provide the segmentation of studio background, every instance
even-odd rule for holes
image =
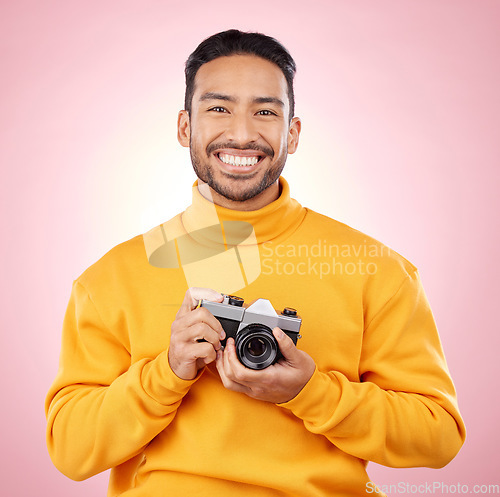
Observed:
[[[106,494],[107,473],[76,484],[53,468],[45,446],[44,398],[57,370],[62,322],[73,279],[115,245],[164,222],[188,206],[194,177],[188,152],[176,142],[176,114],[183,107],[185,59],[204,37],[231,27],[268,33],[284,43],[297,62],[296,114],[302,118],[303,128],[299,149],[289,160],[283,173],[300,203],[376,237],[418,266],[434,312],[467,427],[467,440],[460,454],[445,469],[392,469],[369,464],[369,475],[378,484],[441,482],[448,485],[500,484],[498,461],[500,402],[498,392],[499,358],[498,291],[500,87],[500,2],[452,0],[264,1],[123,1],[3,0],[0,4],[0,96],[1,336],[1,478],[3,496],[82,496]]]

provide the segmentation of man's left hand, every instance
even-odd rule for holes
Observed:
[[[306,353],[296,348],[292,340],[280,328],[273,328],[273,334],[277,341],[283,357],[276,363],[262,370],[252,370],[241,364],[237,358],[235,344],[232,338],[228,339],[224,351],[219,350],[217,354],[216,365],[220,376],[225,387],[230,390],[243,393],[255,399],[275,403],[284,403],[292,399],[302,390],[313,374],[315,369],[315,361]]]

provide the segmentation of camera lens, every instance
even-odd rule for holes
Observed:
[[[262,324],[253,323],[248,325],[237,333],[235,340],[236,344],[236,349],[238,358],[242,364],[251,369],[257,370],[266,368],[274,363],[279,352],[279,348],[270,328]]]
[[[247,350],[250,355],[254,357],[258,357],[264,354],[264,353],[266,349],[266,345],[264,341],[260,338],[254,338],[247,342]]]

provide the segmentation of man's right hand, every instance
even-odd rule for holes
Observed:
[[[189,288],[186,293],[182,304],[171,327],[171,335],[168,358],[171,369],[180,379],[191,380],[195,378],[201,368],[215,360],[217,351],[221,348],[220,340],[225,338],[225,333],[219,321],[206,309],[202,307],[197,308],[199,301],[203,299],[218,302],[223,302],[223,296],[214,290],[203,288]]]

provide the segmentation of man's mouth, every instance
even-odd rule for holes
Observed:
[[[235,155],[221,152],[217,154],[220,161],[226,164],[233,166],[238,166],[242,167],[249,166],[253,166],[257,164],[262,158],[262,156],[258,155],[244,156],[246,155]]]
[[[269,155],[264,150],[248,148],[241,148],[221,147],[212,152],[219,162],[223,170],[231,174],[241,174],[245,175],[252,174],[260,167],[260,163]]]

